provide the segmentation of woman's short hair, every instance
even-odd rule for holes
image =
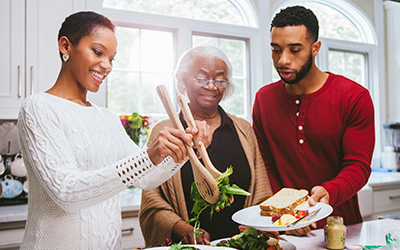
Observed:
[[[94,30],[99,27],[104,27],[109,29],[114,32],[115,30],[115,25],[106,17],[100,14],[90,11],[80,11],[82,12],[77,12],[65,18],[64,22],[62,24],[58,34],[58,41],[62,36],[66,36],[69,40],[74,46],[78,44],[82,37],[91,35]],[[61,52],[59,57],[62,57]]]
[[[187,51],[179,58],[175,71],[175,82],[177,90],[180,94],[186,95],[187,90],[185,85],[184,78],[190,73],[189,71],[194,62],[199,58],[205,58],[209,59],[218,58],[222,60],[226,64],[227,68],[226,77],[229,82],[224,92],[223,98],[230,96],[234,91],[234,87],[232,79],[232,67],[230,62],[228,58],[223,51],[213,46],[199,46],[191,49]]]

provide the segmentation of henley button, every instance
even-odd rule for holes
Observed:
[[[301,138],[299,141],[300,144],[303,144],[304,142],[303,138],[302,140]]]
[[[300,100],[295,100],[295,103],[298,104],[300,103]]]
[[[299,116],[299,112],[296,112],[296,116]]]
[[[303,130],[303,128],[301,125],[299,126],[298,127],[299,130]]]

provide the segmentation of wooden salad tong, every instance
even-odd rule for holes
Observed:
[[[201,195],[208,203],[213,204],[218,203],[220,195],[218,186],[216,181],[213,177],[202,164],[197,157],[197,156],[192,147],[188,145],[185,145],[188,153],[189,159],[191,163],[195,183]],[[185,131],[182,125],[171,101],[166,88],[165,85],[159,85],[156,89],[159,96],[174,128],[179,129],[182,131]]]
[[[206,149],[204,145],[204,144],[199,145],[197,144],[197,140],[194,140],[196,145],[203,160],[204,165],[206,168],[216,180],[222,173],[214,167],[209,157]],[[178,103],[182,111],[185,120],[190,128],[197,128],[195,122],[195,121],[189,107],[186,101],[186,97],[182,94],[178,96]]]

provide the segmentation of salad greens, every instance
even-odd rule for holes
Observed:
[[[169,249],[170,250],[197,250],[197,248],[188,246],[183,246],[182,247],[181,242],[173,244],[172,244]]]
[[[267,242],[269,240],[269,236],[256,232],[258,231],[254,228],[251,227],[246,229],[233,239],[222,241],[216,245],[219,246],[229,247],[241,250],[273,250],[278,249],[274,246],[270,246]]]
[[[220,197],[219,201],[215,204],[211,204],[204,200],[200,194],[194,181],[191,187],[191,198],[194,202],[194,204],[191,212],[195,216],[189,220],[186,224],[194,222],[194,227],[193,234],[195,245],[197,236],[201,234],[200,227],[200,223],[199,216],[205,209],[210,208],[210,221],[214,212],[214,211],[218,212],[226,207],[231,205],[234,201],[233,195],[241,195],[248,196],[251,194],[244,190],[235,184],[229,185],[229,177],[233,172],[232,165],[216,179],[219,189],[220,193]]]

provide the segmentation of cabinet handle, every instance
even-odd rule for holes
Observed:
[[[126,229],[122,229],[122,234],[132,234],[134,230],[134,228],[132,227]]]
[[[19,64],[17,68],[18,70],[18,98],[22,97],[22,89],[21,74],[21,67]]]
[[[31,66],[30,69],[30,83],[31,95],[35,94],[34,93],[34,79],[33,70],[34,66]]]
[[[400,200],[400,196],[389,196],[389,199],[393,201],[396,200]]]

